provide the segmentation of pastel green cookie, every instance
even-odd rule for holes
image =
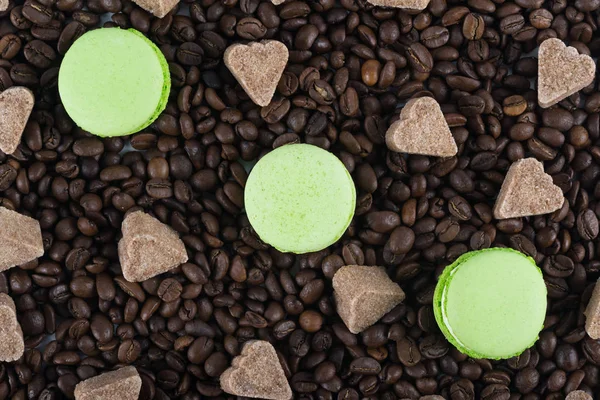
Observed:
[[[247,215],[252,226],[262,240],[283,252],[304,253],[322,250],[337,241],[347,229],[354,214],[356,197],[355,187],[350,175],[341,161],[332,154],[316,146],[305,144],[291,144],[277,148],[260,159],[251,171],[245,187],[245,206]]]
[[[77,125],[83,129],[97,135],[106,137],[127,135],[140,131],[152,123],[166,107],[170,89],[170,75],[167,62],[160,50],[141,33],[133,29],[103,28],[84,33],[68,50],[61,64],[58,81],[60,97],[67,112]]]
[[[505,359],[518,355],[534,344],[543,325],[547,304],[547,290],[540,270],[533,259],[517,251],[506,248],[492,248],[464,254],[444,270],[437,284],[434,295],[434,310],[435,318],[444,335],[459,351],[474,358]]]

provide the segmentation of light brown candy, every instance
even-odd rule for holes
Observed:
[[[131,282],[140,282],[174,268],[188,260],[185,246],[175,231],[155,218],[141,211],[137,211],[127,215],[122,224],[122,232],[123,236],[118,245],[119,256],[124,278]]]
[[[138,400],[139,395],[142,383],[141,379],[135,367],[131,366],[127,366],[114,371],[104,373],[100,375],[84,380],[76,385],[74,393],[76,400]]]
[[[592,295],[586,308],[584,314],[586,316],[585,329],[588,335],[593,339],[600,339],[600,284],[597,282],[592,293]]]
[[[445,157],[457,155],[457,147],[448,125],[438,103],[433,98],[427,97],[412,99],[402,108],[400,119],[393,123],[386,132],[386,144],[389,149],[396,152]]]
[[[234,44],[228,47],[224,54],[224,62],[225,64],[254,103],[261,106],[266,106],[270,103],[278,83],[283,73],[288,61],[289,53],[287,48],[283,43],[273,40],[267,40],[260,42],[253,42],[248,45],[242,44]]]
[[[552,177],[544,172],[543,164],[534,158],[528,158],[513,162],[504,180],[494,207],[494,216],[498,219],[502,219],[536,215],[551,213],[561,208],[565,198],[560,188],[553,183]]]
[[[568,47],[559,39],[555,38],[551,38],[544,41],[539,47],[538,60],[538,101],[541,107],[546,108],[555,104],[591,84],[595,76],[596,66],[594,61],[590,56],[583,54],[579,54],[576,48],[572,47]]]
[[[33,108],[35,100],[32,92],[28,88],[17,86],[13,86],[0,93],[0,150],[6,154],[13,154],[20,142],[22,134]],[[0,0],[0,8],[3,2]]]
[[[387,7],[399,8],[409,10],[420,11],[425,9],[429,5],[430,0],[366,0],[370,3],[376,6]]]
[[[389,278],[384,268],[375,266],[368,266],[348,265],[339,269],[333,277],[333,285],[337,311],[350,332],[357,334],[375,323],[384,315],[406,298],[403,290]]]
[[[592,396],[591,396],[586,392],[582,390],[577,390],[571,392],[567,395],[565,400],[593,400]]]
[[[179,2],[179,0],[133,0],[136,4],[145,10],[157,17],[162,18],[166,16]]]
[[[276,351],[270,343],[265,341],[258,340],[247,342],[244,346],[240,355],[234,358],[232,362],[232,366],[223,373],[220,378],[220,384],[222,389],[227,393],[238,396],[276,400],[287,400],[292,398],[292,392],[278,358]]]
[[[0,206],[0,272],[18,265],[24,264],[44,255],[44,250],[40,226],[38,221],[34,219]]]
[[[20,325],[17,320],[15,303],[9,295],[0,292],[0,361],[5,362],[10,362],[18,360],[24,354],[24,344],[23,333]]]
[[[4,12],[4,11],[8,10],[9,4],[10,6],[10,1],[8,0],[0,0],[0,12]]]

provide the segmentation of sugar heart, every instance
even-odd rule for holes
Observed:
[[[589,337],[593,339],[600,339],[600,283],[597,281],[594,287],[591,297],[587,306],[585,310],[584,314],[586,318],[585,326],[585,330]]]
[[[388,7],[399,8],[403,9],[410,10],[420,11],[425,9],[429,4],[430,0],[366,0],[370,3],[376,6]]]
[[[0,150],[6,154],[13,154],[20,142],[22,134],[33,108],[35,100],[32,92],[25,87],[13,86],[0,93]]]
[[[392,281],[387,274],[384,268],[376,266],[347,265],[339,269],[335,274],[332,281],[337,311],[351,333],[358,334],[375,323],[405,298],[405,294],[398,284]]]
[[[392,124],[386,132],[386,144],[389,149],[396,152],[445,157],[457,155],[457,147],[448,125],[437,101],[429,97],[421,97],[409,101],[401,111],[400,119]]]
[[[106,372],[100,375],[89,378],[77,384],[74,391],[75,400],[106,400],[110,399],[127,400],[137,400],[142,386],[142,381],[135,367],[131,366],[127,366],[114,371]]]
[[[10,362],[18,360],[24,354],[24,346],[23,333],[20,325],[17,320],[15,303],[10,296],[4,293],[0,293],[0,361],[5,362]]]
[[[593,400],[593,397],[591,396],[586,392],[582,390],[571,391],[566,397],[565,400]]]
[[[253,42],[248,45],[240,44],[235,44],[228,47],[224,54],[224,62],[225,64],[254,103],[261,106],[266,106],[270,103],[278,83],[283,73],[288,61],[289,55],[288,49],[283,43],[273,40],[268,40],[260,42]]]
[[[567,47],[560,39],[554,38],[543,41],[539,48],[538,59],[538,101],[541,107],[546,108],[555,104],[584,88],[592,83],[595,76],[596,66],[594,61],[590,56],[583,54],[579,54],[576,48],[572,47]]]
[[[501,219],[528,216],[550,213],[562,208],[564,197],[561,189],[553,183],[552,177],[544,172],[543,164],[534,158],[527,158],[515,162],[511,165],[502,185],[494,207],[494,218]]]
[[[180,265],[188,260],[185,245],[175,231],[155,218],[141,211],[137,211],[127,215],[122,224],[123,237],[118,244],[118,252],[124,278],[130,282],[140,282],[167,271]]]
[[[133,0],[136,4],[145,10],[151,13],[158,18],[162,18],[166,16],[179,2],[179,0]]]
[[[38,221],[34,219],[0,206],[0,272],[18,265],[24,264],[44,255],[43,240],[40,225]]]
[[[247,342],[244,346],[240,355],[234,358],[232,362],[232,366],[223,373],[220,378],[221,388],[227,393],[238,396],[276,400],[287,400],[292,398],[292,392],[278,358],[276,351],[270,343],[265,341],[258,340]]]

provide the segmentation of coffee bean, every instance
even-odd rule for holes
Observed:
[[[470,13],[465,16],[465,18],[463,22],[462,31],[465,38],[469,40],[477,40],[481,39],[484,33],[485,29],[485,22],[482,16],[474,13]]]

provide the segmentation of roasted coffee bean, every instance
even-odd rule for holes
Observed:
[[[474,13],[470,13],[465,16],[465,18],[463,22],[462,31],[465,38],[469,40],[477,40],[481,39],[484,33],[485,29],[485,22],[482,16]]]

